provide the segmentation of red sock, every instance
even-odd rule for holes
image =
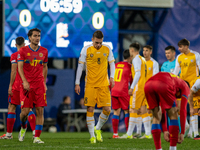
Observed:
[[[115,134],[119,133],[118,132],[119,118],[119,116],[115,115],[113,115],[112,119],[113,133]]]
[[[7,131],[8,133],[12,133],[15,121],[16,117],[16,113],[8,112],[7,123]]]
[[[34,113],[30,113],[33,111],[29,112],[28,120],[31,128],[33,132],[35,130],[36,122],[36,118]]]
[[[178,125],[172,125],[171,124],[172,120],[170,120],[169,132],[170,134],[170,146],[176,146],[178,141],[179,127]],[[178,124],[178,120],[177,123]]]
[[[161,149],[161,133],[160,124],[152,124],[152,131],[151,131],[153,136],[155,148],[157,149]]]
[[[124,118],[126,129],[126,131],[128,131],[128,127],[129,119],[129,114],[125,114],[125,120]]]
[[[35,137],[40,137],[40,135],[42,131],[43,125],[36,125],[35,130]]]

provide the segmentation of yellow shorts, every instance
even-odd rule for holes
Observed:
[[[177,101],[181,101],[181,98],[177,98]]]
[[[110,106],[111,106],[111,99],[110,90],[108,86],[103,86],[105,87],[87,87],[85,88],[84,103],[85,106],[90,106],[95,107],[95,106],[97,103],[97,107]]]
[[[145,99],[145,94],[143,89],[141,90],[136,90],[138,91],[134,90],[133,94],[134,95],[130,97],[130,108],[136,109],[136,110],[140,109]]]
[[[196,109],[200,108],[199,106],[200,96],[197,96],[193,97],[193,105],[194,109]]]
[[[149,109],[149,106],[146,98],[145,98],[142,104],[142,106],[146,106],[147,109]]]

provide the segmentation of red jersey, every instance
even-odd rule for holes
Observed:
[[[117,97],[129,96],[128,95],[128,90],[129,84],[132,80],[131,69],[131,64],[127,62],[123,61],[124,62],[119,62],[115,64],[115,74],[114,78],[115,84],[111,91],[111,95]]]
[[[20,76],[18,72],[18,68],[16,71],[16,75],[14,83],[12,85],[12,89],[15,90],[20,91],[19,86],[20,88],[20,84],[22,83]],[[18,52],[16,52],[12,54],[10,58],[10,60],[11,64],[17,64],[17,58]]]
[[[43,64],[48,62],[48,53],[47,49],[41,46],[40,45],[36,51],[35,51],[30,48],[30,46],[25,46],[21,48],[20,48],[18,56],[18,61],[24,61],[23,69],[24,73],[25,76],[30,85],[30,88],[34,88],[41,84],[38,83],[44,82],[43,69]]]

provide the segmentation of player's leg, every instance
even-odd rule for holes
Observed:
[[[194,133],[194,139],[196,140],[200,140],[200,138],[198,130],[198,108],[199,106],[198,101],[198,97],[195,97],[194,96],[193,101],[194,107],[193,105],[194,109],[194,114],[192,114],[194,115],[190,114],[191,118],[191,122]]]
[[[16,117],[16,112],[15,114],[16,106],[16,105],[9,103],[8,110],[7,123],[6,127],[7,125],[7,133],[1,136],[0,139],[12,139],[13,138],[12,134],[15,121]]]
[[[116,97],[112,96],[112,109],[114,109],[114,113],[112,117],[112,121],[113,133],[113,138],[118,138],[119,136],[118,137],[118,132],[119,118],[120,113],[121,109],[119,99],[119,97]]]
[[[160,124],[162,116],[162,113],[160,107],[154,107],[156,108],[152,109],[153,118],[152,123],[152,128],[151,130],[154,141],[154,143],[156,150],[162,150],[161,145],[161,128]]]
[[[87,87],[85,88],[84,101],[84,105],[87,106],[87,110],[86,117],[87,125],[90,135],[90,143],[94,144],[95,142],[96,144],[96,137],[94,131],[95,122],[94,117],[94,108],[96,104],[96,100],[97,90],[95,88],[91,87]]]
[[[30,111],[28,115],[28,121],[30,125],[31,129],[33,133],[33,139],[35,136],[35,131],[36,121],[36,117],[33,111],[32,110],[31,108]]]
[[[125,121],[126,131],[128,130],[129,116],[129,110],[124,110],[125,117],[124,120]]]
[[[28,115],[30,108],[28,107],[23,107],[22,109],[21,107],[20,119],[21,127],[18,138],[19,138],[19,141],[23,141],[25,136],[25,133],[27,129],[27,124],[28,120],[26,119],[28,119]]]
[[[112,121],[113,133],[113,138],[118,138],[119,136],[118,137],[118,132],[119,118],[120,113],[121,109],[122,108],[117,108],[119,109],[114,109],[114,113],[112,117]]]
[[[133,137],[140,138],[141,137],[142,127],[142,116],[140,112],[137,114],[137,119],[136,130],[136,134],[133,135]]]
[[[176,150],[176,147],[178,140],[179,131],[178,118],[177,108],[175,102],[174,103],[171,109],[166,110],[168,115],[170,119],[169,131],[170,135],[170,150]]]
[[[141,108],[142,120],[144,125],[145,131],[145,136],[144,134],[143,138],[151,139],[152,138],[151,131],[151,119],[148,114],[147,110],[146,105],[143,105]],[[142,137],[141,138],[142,140]]]
[[[96,126],[95,128],[95,132],[97,137],[97,141],[102,142],[103,142],[103,139],[101,135],[101,129],[104,124],[105,124],[109,117],[111,110],[111,98],[110,94],[109,87],[105,86],[107,87],[101,87],[97,88],[97,107],[102,107],[103,109],[103,110],[100,115]]]
[[[190,120],[189,131],[187,136],[188,138],[192,138],[193,140],[193,130],[191,122],[192,122],[192,117],[190,115]]]

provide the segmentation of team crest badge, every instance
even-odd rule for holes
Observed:
[[[151,70],[151,67],[149,67],[149,70]]]
[[[107,56],[106,53],[102,54],[106,57]]]
[[[91,52],[90,57],[93,57],[93,54]]]
[[[39,56],[42,57],[43,57],[43,53],[39,53]]]
[[[30,53],[27,53],[27,56],[30,56]]]
[[[195,60],[191,59],[191,63],[192,62]]]

